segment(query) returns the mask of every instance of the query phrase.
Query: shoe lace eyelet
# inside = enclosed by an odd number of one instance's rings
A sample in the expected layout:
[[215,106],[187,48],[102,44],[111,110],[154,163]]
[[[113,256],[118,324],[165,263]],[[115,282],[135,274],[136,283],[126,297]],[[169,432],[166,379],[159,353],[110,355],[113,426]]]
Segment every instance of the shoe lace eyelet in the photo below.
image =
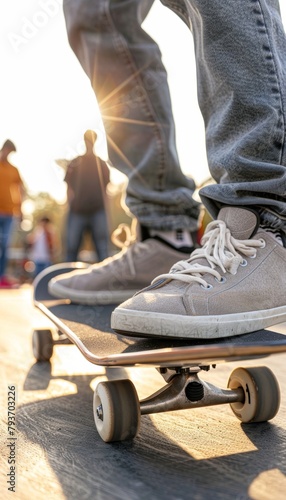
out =
[[256,254],[249,256],[249,258],[254,259],[257,257],[257,252],[254,253]]
[[246,267],[248,264],[247,260],[245,259],[244,258],[240,264],[241,267]]
[[201,285],[201,288],[204,290],[209,290],[213,288],[214,287],[210,284],[207,284],[207,286]]
[[262,238],[259,239],[259,240],[261,243],[261,247],[259,248],[265,248],[266,244],[265,240]]
[[226,281],[226,277],[222,276],[221,276],[219,280],[216,276],[215,279],[219,284],[224,284]]

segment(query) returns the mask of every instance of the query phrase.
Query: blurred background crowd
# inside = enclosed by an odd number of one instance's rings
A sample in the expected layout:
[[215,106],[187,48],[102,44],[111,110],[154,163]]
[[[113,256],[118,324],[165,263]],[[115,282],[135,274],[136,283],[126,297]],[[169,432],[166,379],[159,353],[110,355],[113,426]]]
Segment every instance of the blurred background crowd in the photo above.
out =
[[[132,219],[123,208],[124,202],[124,183],[112,183],[106,173],[104,183],[101,185],[101,176],[104,169],[109,170],[105,162],[92,155],[101,162],[97,165],[99,173],[97,195],[94,200],[102,199],[99,208],[104,210],[106,217],[98,225],[106,234],[107,247],[102,254],[97,245],[96,236],[100,239],[100,235],[94,235],[90,214],[94,213],[96,207],[89,205],[87,198],[86,186],[72,186],[76,180],[76,171],[80,169],[86,155],[80,155],[71,161],[63,159],[56,161],[64,171],[63,181],[66,187],[67,195],[63,202],[59,202],[48,192],[31,193],[20,177],[20,193],[15,198],[15,179],[9,183],[4,176],[6,166],[5,160],[1,160],[1,154],[7,143],[11,145],[6,163],[14,167],[13,162],[13,153],[17,150],[15,145],[10,139],[5,141],[0,152],[0,172],[1,192],[5,193],[5,197],[1,194],[0,207],[0,216],[11,219],[11,225],[6,240],[6,261],[0,283],[0,288],[13,288],[25,283],[30,283],[40,271],[52,264],[64,261],[78,260],[89,263],[94,263],[114,254],[118,249],[112,242],[111,235],[118,226],[124,224],[130,225]],[[78,197],[84,201],[85,207],[74,207],[73,215],[81,218],[81,226],[76,251],[71,257],[68,246],[69,232],[74,234],[76,220],[72,218],[72,225],[68,226],[71,215],[73,200],[78,189]],[[4,251],[5,239],[0,225],[0,256]],[[11,209],[1,208],[7,195],[12,205]],[[79,178],[85,180],[81,170]],[[91,185],[91,192],[95,192],[95,186]],[[86,173],[91,184],[90,172]],[[85,189],[85,197],[80,190]],[[93,151],[93,145],[88,141],[91,146]]]

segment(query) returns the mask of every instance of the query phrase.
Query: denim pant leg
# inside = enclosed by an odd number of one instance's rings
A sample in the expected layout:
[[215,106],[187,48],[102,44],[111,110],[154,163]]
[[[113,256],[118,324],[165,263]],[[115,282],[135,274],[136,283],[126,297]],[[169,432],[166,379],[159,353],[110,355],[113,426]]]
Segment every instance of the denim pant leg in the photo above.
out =
[[35,264],[35,270],[33,276],[34,278],[44,270],[48,267],[52,265],[52,263],[51,261],[39,262],[41,261],[36,261]]
[[13,217],[9,215],[0,215],[0,277],[4,277],[7,264],[7,251],[9,243],[9,241],[12,229]]
[[69,262],[76,262],[78,254],[82,240],[83,234],[86,227],[87,227],[88,221],[86,216],[81,214],[73,213],[71,210],[68,214],[67,222],[66,235],[66,260]]
[[105,209],[97,211],[90,216],[90,226],[92,238],[96,250],[98,261],[101,261],[108,257],[108,253],[109,233],[107,219]]
[[218,184],[203,188],[200,192],[203,202],[215,217],[219,209],[223,204],[262,207],[286,220],[286,158],[285,135],[286,111],[286,40],[277,0],[161,0],[167,5],[181,15],[183,4],[191,22],[194,37],[197,69],[199,103],[205,122],[208,160],[211,173]]
[[198,204],[192,197],[195,186],[194,181],[183,174],[180,168],[175,142],[175,130],[166,73],[158,46],[140,26],[153,4],[153,0],[64,0],[64,11],[70,44],[90,79],[100,107],[107,136],[109,158],[113,165],[128,176],[126,204],[142,225],[160,229],[189,228],[193,230],[197,228]]

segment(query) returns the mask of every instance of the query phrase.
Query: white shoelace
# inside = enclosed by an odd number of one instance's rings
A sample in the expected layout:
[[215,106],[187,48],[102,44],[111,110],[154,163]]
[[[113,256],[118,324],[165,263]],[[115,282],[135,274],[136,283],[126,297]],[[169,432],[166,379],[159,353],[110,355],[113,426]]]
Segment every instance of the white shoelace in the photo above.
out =
[[[215,277],[220,282],[225,281],[220,272],[214,268],[218,268],[224,273],[229,272],[230,274],[235,275],[240,264],[245,266],[246,262],[242,255],[253,258],[255,258],[257,248],[262,248],[266,245],[263,239],[239,240],[235,239],[231,234],[230,230],[226,226],[225,222],[218,220],[209,223],[201,242],[203,246],[192,253],[190,259],[178,262],[173,266],[168,274],[163,274],[157,277],[153,280],[152,285],[157,283],[159,280],[164,279],[168,281],[177,280],[188,283],[196,282],[201,284],[205,288],[211,288],[202,275],[208,274]],[[205,266],[199,263],[194,263],[193,260],[204,259],[207,261]]]
[[126,224],[121,223],[117,229],[112,232],[111,238],[112,242],[121,250],[120,254],[117,254],[116,259],[112,259],[115,261],[116,260],[118,267],[118,262],[120,262],[120,258],[124,253],[131,273],[134,277],[136,274],[136,272],[133,259],[134,257],[133,253],[137,253],[140,248],[140,242],[137,242],[137,245],[134,245],[137,239],[135,231]]
[[127,224],[121,223],[113,232],[111,236],[111,240],[115,246],[122,249],[126,248],[133,244],[136,240],[136,234],[132,232],[132,230]]

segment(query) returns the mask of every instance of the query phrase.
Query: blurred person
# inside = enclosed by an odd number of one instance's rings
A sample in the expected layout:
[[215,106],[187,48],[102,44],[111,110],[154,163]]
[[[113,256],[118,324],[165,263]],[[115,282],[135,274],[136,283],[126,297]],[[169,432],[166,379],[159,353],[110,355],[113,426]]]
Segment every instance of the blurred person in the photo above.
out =
[[6,276],[7,266],[7,251],[10,243],[10,239],[13,229],[13,223],[15,219],[21,217],[21,207],[23,191],[23,183],[17,168],[11,164],[8,159],[10,154],[17,151],[14,143],[8,139],[4,143],[0,152],[0,288],[9,288],[15,286],[15,281]]
[[[128,176],[126,204],[139,222],[142,237],[120,255],[88,269],[59,276],[50,282],[50,290],[55,296],[69,298],[75,302],[92,304],[117,303],[134,295],[113,311],[112,326],[117,331],[136,332],[140,335],[212,338],[236,335],[273,325],[286,320],[286,78],[286,39],[277,0],[163,0],[164,4],[178,15],[193,32],[196,63],[198,100],[205,124],[207,156],[211,175],[215,182],[200,189],[200,198],[214,220],[207,225],[202,240],[202,248],[194,249],[191,238],[198,225],[199,208],[193,196],[195,183],[182,174],[175,144],[175,130],[166,72],[159,48],[141,26],[154,0],[93,0],[64,0],[64,9],[70,44],[90,79],[99,103],[106,132],[111,163]],[[182,53],[187,65],[190,53],[182,46]]]
[[85,231],[89,230],[91,234],[93,243],[96,251],[99,262],[108,256],[109,236],[108,224],[105,204],[106,188],[110,178],[109,170],[107,164],[99,157],[94,152],[94,148],[97,138],[97,134],[91,130],[87,130],[84,135],[84,139],[86,150],[85,154],[73,159],[68,166],[66,175],[64,180],[67,184],[67,194],[69,209],[67,222],[66,257],[67,261],[71,262],[78,260],[78,255]]
[[45,216],[40,218],[34,229],[27,237],[29,257],[35,265],[34,276],[35,277],[42,271],[53,264],[59,252],[59,240],[57,236],[56,230],[54,225],[49,217]]

